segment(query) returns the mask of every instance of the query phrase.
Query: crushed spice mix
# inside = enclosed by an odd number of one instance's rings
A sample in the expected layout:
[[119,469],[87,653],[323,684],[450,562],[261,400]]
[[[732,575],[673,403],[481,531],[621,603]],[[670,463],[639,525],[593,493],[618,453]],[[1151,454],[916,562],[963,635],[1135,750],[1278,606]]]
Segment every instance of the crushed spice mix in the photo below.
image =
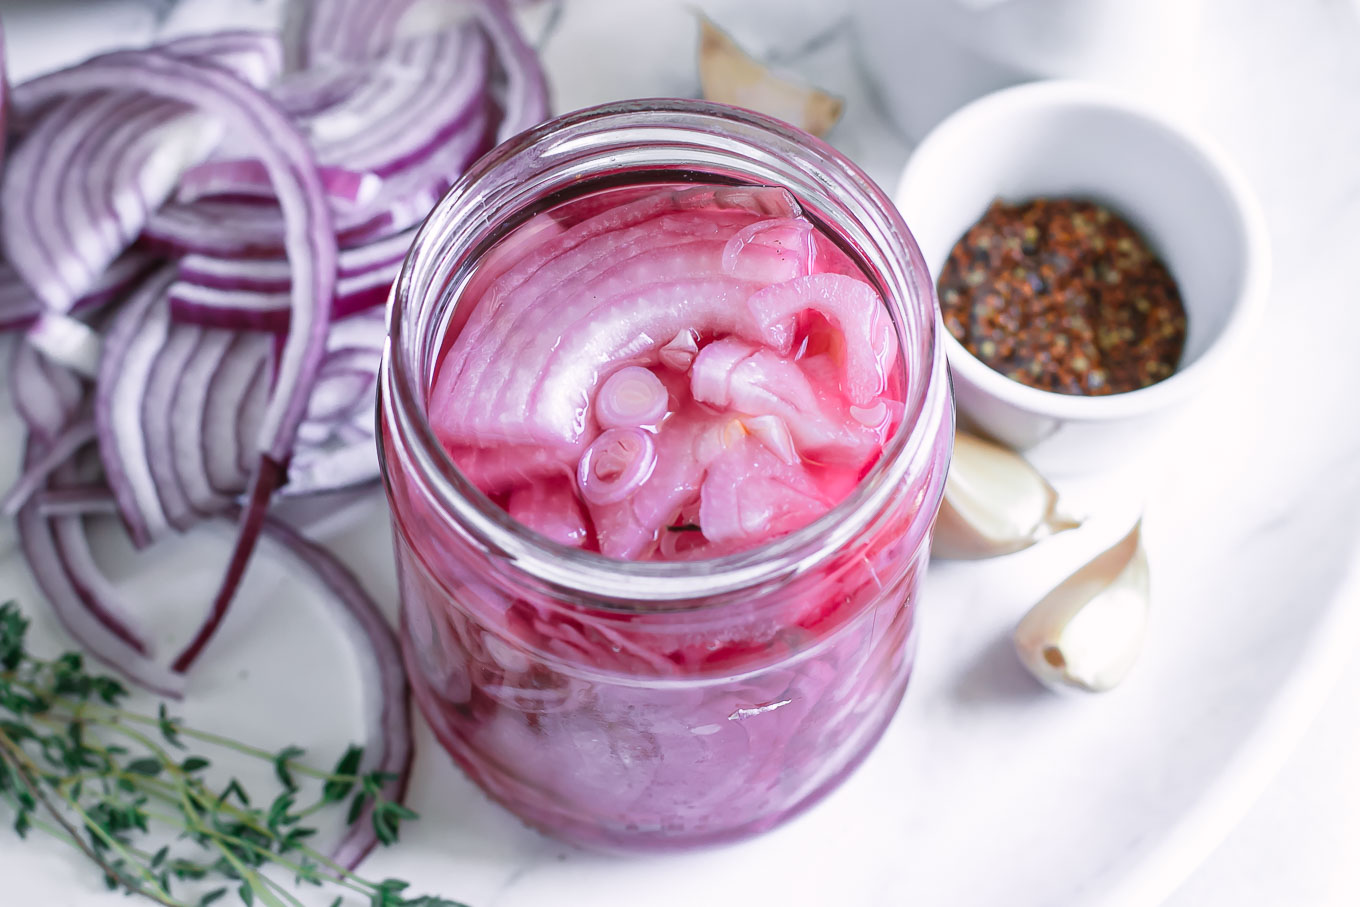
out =
[[1040,198],[1015,204],[997,200],[954,246],[937,284],[946,328],[979,360],[1016,381],[1045,390],[1078,395],[1101,395],[1132,391],[1168,378],[1178,366],[1186,339],[1186,315],[1177,284],[1165,264],[1128,222],[1106,207],[1090,201],[1062,198]]

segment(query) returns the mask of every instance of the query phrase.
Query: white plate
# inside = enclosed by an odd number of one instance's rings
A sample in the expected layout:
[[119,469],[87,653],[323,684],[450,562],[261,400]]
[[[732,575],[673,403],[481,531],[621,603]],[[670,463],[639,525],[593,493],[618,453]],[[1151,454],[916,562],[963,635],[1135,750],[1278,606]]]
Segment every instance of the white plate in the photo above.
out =
[[[1125,686],[1105,698],[1067,699],[1044,693],[1018,668],[1004,635],[1026,606],[1068,570],[1116,536],[1138,507],[1137,485],[1114,482],[1068,489],[1079,505],[1104,507],[1087,528],[1002,562],[936,566],[929,577],[918,671],[901,712],[867,764],[827,801],[789,825],[747,844],[675,857],[617,860],[578,853],[525,830],[455,771],[422,726],[411,803],[425,815],[398,848],[375,855],[364,869],[374,877],[396,875],[477,907],[748,905],[1148,905],[1163,897],[1225,833],[1266,782],[1325,692],[1360,628],[1360,582],[1354,567],[1360,501],[1360,376],[1353,362],[1360,319],[1350,264],[1360,227],[1360,120],[1340,113],[1344,87],[1356,84],[1360,59],[1346,54],[1320,3],[1311,11],[1253,0],[1260,14],[1227,16],[1205,52],[1219,92],[1205,119],[1253,178],[1271,220],[1277,266],[1271,309],[1249,356],[1197,406],[1152,482],[1146,520],[1157,610],[1145,657]],[[358,699],[340,634],[318,629],[320,609],[285,566],[268,554],[259,559],[237,609],[203,663],[183,712],[197,723],[225,726],[269,747],[294,742],[330,754],[358,730]],[[689,94],[694,88],[690,15],[683,3],[571,0],[546,51],[561,110],[624,95]],[[208,531],[150,567],[114,550],[115,567],[149,610],[179,617],[162,623],[167,645],[192,617],[214,579],[224,534]],[[796,67],[848,97],[851,114],[836,139],[882,179],[891,179],[905,156],[864,93],[842,30],[801,58]],[[68,905],[128,904],[99,892],[97,876],[52,843],[0,846],[6,903]],[[797,47],[836,23],[838,14],[811,0],[705,3],[738,37],[759,49]],[[381,503],[374,500],[353,529],[328,529],[330,539],[390,605],[393,586]],[[0,589],[24,601],[47,645],[62,644],[19,562],[8,555],[0,566]],[[56,34],[59,12],[32,9],[5,22],[30,71],[47,59],[25,36]],[[169,21],[176,31],[215,22],[206,1],[185,3]],[[1248,75],[1265,58],[1296,61],[1267,80]],[[9,420],[0,428],[7,471],[17,453]],[[1306,166],[1294,160],[1298,148],[1312,149]]]

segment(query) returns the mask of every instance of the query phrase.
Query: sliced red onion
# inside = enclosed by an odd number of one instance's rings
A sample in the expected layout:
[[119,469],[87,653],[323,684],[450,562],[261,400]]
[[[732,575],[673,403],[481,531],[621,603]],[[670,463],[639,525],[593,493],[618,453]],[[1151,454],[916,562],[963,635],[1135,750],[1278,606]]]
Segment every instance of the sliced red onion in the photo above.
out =
[[267,518],[267,508],[275,490],[283,483],[285,476],[284,468],[270,458],[264,457],[251,477],[250,484],[244,497],[245,506],[241,511],[237,540],[230,555],[223,580],[205,620],[189,643],[172,662],[172,670],[182,674],[191,668],[208,644],[225,617],[239,585],[243,578],[256,542]]
[[184,36],[169,40],[155,46],[154,50],[174,56],[217,65],[257,87],[269,85],[277,79],[283,70],[284,49],[277,33],[273,31],[239,29]]
[[93,418],[84,418],[70,423],[48,442],[44,444],[41,454],[27,463],[19,478],[0,502],[0,513],[7,517],[14,517],[34,494],[43,488],[52,472],[67,462],[79,450],[96,439],[96,433]]
[[[421,25],[413,15],[409,28],[403,19],[409,3],[357,4],[352,16],[337,18],[336,7],[322,3],[308,10],[304,33],[304,58],[311,60],[351,60],[364,67],[364,79],[356,81],[337,66],[335,78],[347,80],[339,90],[327,90],[321,77],[284,95],[292,109],[309,108],[303,119],[315,123],[318,154],[323,163],[355,169],[370,169],[385,176],[383,186],[369,204],[335,205],[336,232],[345,245],[378,238],[416,225],[472,160],[500,140],[540,122],[547,116],[546,91],[541,67],[502,3],[482,0],[473,9],[495,52],[500,115],[487,109],[485,49],[477,31],[444,18],[433,33],[412,34]],[[202,201],[189,205],[168,205],[147,223],[146,237],[165,248],[225,255],[266,255],[278,249],[282,230],[276,213],[256,205]],[[306,104],[324,95],[328,104]]]
[[561,454],[543,447],[526,445],[520,446],[511,445],[494,447],[452,446],[447,448],[450,458],[471,484],[491,495],[509,490],[513,486],[544,477],[556,475],[575,476],[575,463],[569,465]]
[[505,83],[500,102],[502,115],[496,136],[497,144],[543,121],[548,116],[549,106],[546,78],[536,54],[514,22],[507,3],[502,0],[481,0],[476,7],[480,19],[495,48]]
[[[414,752],[407,683],[396,637],[381,611],[356,578],[333,555],[309,541],[281,522],[268,519],[263,526],[263,535],[282,545],[326,587],[328,603],[334,603],[361,657],[361,689],[365,691],[365,749],[359,773],[379,772],[391,777],[383,785],[383,797],[397,803],[403,798],[408,784]],[[371,820],[371,802],[347,831],[331,855],[337,863],[353,869],[377,844]]]
[[[251,441],[258,433],[272,371],[272,346],[266,336],[213,331],[204,343],[210,345],[211,355],[199,354],[185,375],[184,413],[195,413],[185,424],[184,437],[196,441],[201,454],[201,490],[210,492],[201,499],[205,504],[220,497],[233,497],[244,492],[258,454]],[[181,480],[188,490],[190,480],[184,476],[198,475],[197,463],[185,462]]]
[[[385,179],[373,200],[365,205],[333,205],[334,227],[339,241],[347,247],[384,239],[417,225],[472,161],[488,150],[487,115],[479,111],[468,129],[455,136],[419,166]],[[149,218],[142,239],[154,247],[175,252],[199,252],[212,255],[252,257],[278,255],[282,247],[283,224],[278,211],[270,206],[204,199],[191,205],[167,204]]]
[[309,401],[306,423],[330,423],[344,420],[352,416],[357,408],[373,403],[377,376],[377,359],[365,351],[354,350],[328,357]]
[[582,407],[576,396],[594,393],[599,373],[615,363],[648,353],[662,344],[653,338],[666,338],[688,324],[705,332],[734,333],[749,337],[754,333],[744,314],[744,304],[760,283],[723,279],[715,280],[682,280],[648,287],[620,297],[610,298],[587,319],[570,324],[553,321],[541,324],[541,340],[552,334],[561,340],[551,352],[532,358],[507,359],[513,370],[503,378],[496,372],[486,373],[481,382],[471,382],[460,399],[473,402],[463,431],[478,433],[499,431],[513,439],[569,447],[579,446],[585,435],[579,416]]
[[20,510],[17,523],[22,550],[36,581],[60,622],[86,651],[141,685],[163,696],[181,698],[184,690],[184,679],[148,657],[146,644],[133,629],[129,613],[121,607],[99,572],[89,551],[80,517],[70,516],[47,518],[39,511],[36,501]]
[[370,56],[390,41],[395,29],[395,19],[403,13],[409,2],[375,2],[371,0],[306,0],[299,4],[301,14],[297,30],[300,41],[296,52],[304,66],[311,68],[329,66]]
[[237,443],[237,468],[243,476],[249,476],[259,455],[251,440],[258,436],[258,430],[264,419],[270,398],[269,389],[272,380],[273,356],[262,358],[262,364],[251,377],[244,395],[236,405],[235,436]]
[[[182,322],[241,330],[286,330],[289,319],[291,274],[287,261],[281,258],[222,257],[192,253],[180,260],[178,277],[169,291],[172,318]],[[373,242],[341,250],[339,257],[339,277],[331,308],[332,318],[348,322],[353,314],[383,306],[415,232],[410,230]],[[377,325],[378,344],[372,348],[379,349],[386,330],[380,320]]]
[[[287,292],[291,285],[291,271],[287,259],[280,256],[256,258],[190,253],[179,261],[178,281],[202,286],[228,290],[253,290],[267,292]],[[338,256],[338,274],[340,278],[355,277],[401,263],[415,235],[415,230],[409,230],[382,239],[341,249]]]
[[601,553],[609,557],[632,559],[641,556],[682,508],[696,500],[705,470],[705,464],[697,452],[697,440],[715,424],[711,416],[692,408],[667,419],[655,439],[656,463],[649,479],[625,499],[612,504],[590,506],[590,512]]
[[321,161],[390,176],[418,165],[469,123],[477,110],[484,108],[489,54],[486,38],[475,28],[468,27],[408,39],[391,45],[370,68],[371,78],[365,88],[304,122]]
[[701,490],[699,520],[706,538],[712,543],[732,545],[726,551],[738,550],[801,527],[826,512],[828,505],[818,491],[816,485],[801,466],[785,464],[766,447],[749,438],[728,448],[709,463]]
[[287,482],[280,490],[280,494],[289,497],[339,490],[376,481],[381,476],[374,436],[361,434],[349,443],[326,450],[301,449],[289,465]]
[[[300,485],[308,488],[334,470],[341,484],[347,485],[377,477],[376,456],[361,457],[357,454],[338,451],[334,448],[367,445],[374,450],[374,421],[378,371],[385,338],[385,312],[373,311],[333,323],[326,355],[311,397],[306,421],[300,426],[298,449],[289,468],[290,484],[295,495]],[[320,465],[316,468],[308,467],[309,481],[301,481],[302,460]],[[328,465],[333,461],[345,466]]]
[[101,355],[102,341],[98,333],[88,325],[72,317],[49,312],[40,316],[27,333],[28,342],[52,361],[85,377],[93,377],[97,372]]
[[[0,227],[8,261],[44,304],[56,313],[67,312],[140,231],[148,212],[167,199],[186,165],[204,157],[218,141],[220,126],[188,115],[182,103],[116,92],[98,92],[63,98],[39,119],[10,157],[0,189]],[[72,173],[82,174],[81,180],[70,179]]]
[[889,421],[890,409],[884,400],[880,400],[870,406],[866,407],[851,406],[847,409],[851,417],[861,424],[869,428],[877,430],[882,429]]
[[[578,451],[590,439],[578,413],[594,393],[600,376],[617,363],[649,356],[686,328],[705,333],[734,333],[755,340],[766,341],[765,332],[747,313],[745,301],[756,289],[797,276],[797,266],[766,246],[741,257],[736,275],[722,272],[725,238],[714,237],[715,227],[735,229],[756,219],[749,208],[793,203],[784,190],[718,190],[700,186],[690,191],[656,193],[596,215],[530,252],[482,293],[502,299],[500,305],[477,307],[442,364],[431,401],[431,419],[446,444],[476,444],[481,437],[495,437],[516,443],[544,443]],[[686,214],[688,208],[709,205],[703,214]],[[711,208],[721,200],[728,209],[715,215]]]
[[326,353],[327,360],[354,351],[363,351],[371,354],[380,355],[385,347],[387,338],[386,321],[386,312],[381,310],[370,310],[333,321],[327,338]]
[[[185,36],[169,40],[148,49],[155,52],[219,67],[258,87],[270,84],[279,77],[283,66],[283,46],[276,32],[270,31],[248,30],[229,30],[220,32]],[[14,114],[11,131],[26,132],[38,118],[46,113],[50,104],[58,100],[63,93],[51,93],[46,79],[60,77],[64,69],[31,80],[12,87]]]
[[[211,330],[189,331],[183,328],[173,329],[197,334],[196,344],[174,385],[173,395],[168,407],[168,424],[171,429],[169,457],[175,477],[175,487],[193,513],[200,517],[221,513],[232,499],[231,494],[214,487],[208,471],[209,453],[224,447],[234,453],[241,440],[236,435],[234,412],[226,427],[232,434],[229,438],[224,431],[208,418],[208,402],[226,393],[225,387],[215,383],[214,378],[236,339],[228,332]],[[243,490],[248,480],[248,467],[231,486],[232,493]],[[167,514],[175,528],[181,528],[182,514]],[[267,370],[267,359],[250,359],[262,370]]]
[[181,423],[175,422],[175,400],[192,359],[198,354],[202,338],[200,330],[179,325],[171,325],[163,345],[155,354],[141,401],[138,422],[147,453],[146,463],[166,521],[171,528],[183,532],[199,521],[200,513],[189,497],[182,477],[182,454],[188,445],[203,442],[201,432],[192,430],[198,420]]
[[[93,311],[120,297],[144,277],[160,261],[155,256],[133,248],[115,260],[96,280],[89,292],[73,303],[70,313],[75,314]],[[0,259],[0,331],[31,327],[47,309],[23,280],[4,259]]]
[[169,525],[158,494],[148,459],[157,453],[149,449],[141,420],[142,402],[147,395],[155,363],[166,342],[170,323],[163,294],[173,278],[174,270],[166,266],[137,289],[112,321],[107,334],[96,386],[95,416],[104,468],[130,538],[136,547],[144,547],[164,533]]
[[117,502],[105,485],[72,485],[40,491],[33,495],[33,503],[44,517],[72,516],[118,516]]
[[846,404],[820,393],[799,362],[733,338],[725,338],[707,345],[696,358],[691,373],[691,391],[695,399],[719,409],[747,416],[774,416],[783,423],[799,451],[821,462],[860,463],[878,449],[879,440],[871,430],[856,430],[846,420]]
[[601,386],[595,398],[594,415],[602,428],[630,428],[655,424],[663,418],[668,408],[669,396],[667,389],[652,371],[640,366],[627,366],[611,374]]
[[[289,325],[291,298],[287,286],[280,290],[240,289],[224,289],[186,282],[180,279],[168,289],[171,316],[178,321],[206,326],[240,330],[286,331]],[[358,275],[339,277],[331,304],[331,317],[337,319],[385,305],[401,264],[399,260]]]
[[748,306],[753,319],[774,338],[772,345],[788,353],[794,334],[796,316],[805,311],[815,311],[836,328],[844,339],[845,357],[842,390],[854,405],[867,406],[886,389],[887,376],[897,350],[897,337],[887,311],[877,293],[864,281],[840,274],[823,273],[768,287],[750,298]]
[[[319,363],[329,318],[319,302],[332,296],[337,252],[325,198],[307,142],[282,113],[262,93],[228,73],[152,51],[136,53],[116,52],[26,84],[28,103],[38,103],[50,97],[121,88],[195,105],[229,122],[258,142],[261,158],[276,183],[277,194],[287,222],[294,225],[289,235],[289,257],[294,273],[295,318],[283,351],[280,373],[261,441],[264,452],[278,461],[287,458],[292,434],[305,406],[305,393]],[[298,314],[307,316],[297,324]]]
[[752,245],[761,245],[776,249],[796,262],[801,277],[815,272],[816,256],[815,230],[810,222],[800,217],[785,217],[764,220],[751,224],[734,234],[728,241],[723,254],[723,269],[732,273],[738,268],[738,261],[744,249]]
[[[742,203],[762,210],[794,202],[786,190],[743,190],[696,187],[679,191],[653,191],[624,204],[611,204],[555,236],[535,236],[535,245],[524,250],[483,292],[502,298],[501,306],[476,307],[442,364],[439,380],[451,386],[497,359],[498,336],[551,289],[557,295],[564,285],[576,289],[596,279],[622,261],[662,247],[700,238],[701,231],[712,230],[715,219],[706,209],[716,206],[744,214],[756,214]],[[749,217],[735,222],[737,226],[752,221]],[[684,213],[699,208],[700,214]]]
[[[186,170],[179,181],[175,197],[179,202],[190,203],[202,198],[217,196],[239,196],[273,199],[273,189],[267,173],[260,161],[249,159],[207,161]],[[323,165],[317,168],[326,194],[334,199],[362,204],[372,200],[381,186],[382,178],[375,172]]]
[[643,252],[615,264],[591,264],[579,277],[558,284],[550,293],[538,291],[536,279],[511,292],[520,299],[517,318],[509,301],[502,305],[482,337],[483,350],[467,351],[458,384],[450,385],[446,377],[457,364],[456,359],[443,367],[433,397],[432,418],[448,435],[464,443],[486,436],[578,449],[590,439],[578,413],[614,364],[650,356],[669,338],[686,328],[760,339],[760,332],[746,314],[745,299],[780,273],[771,273],[753,258],[743,260],[744,272],[736,276],[720,276],[721,241],[675,242]]
[[10,363],[9,388],[16,410],[29,429],[42,443],[47,444],[57,437],[77,418],[85,403],[85,389],[79,377],[47,359],[25,343],[15,349]]
[[252,477],[240,533],[222,587],[203,626],[174,664],[175,671],[186,671],[215,632],[225,614],[254,545],[272,489],[280,482],[324,349],[329,317],[326,303],[334,289],[337,250],[326,199],[309,146],[286,116],[262,93],[225,71],[151,51],[133,54],[120,51],[41,79],[46,97],[121,88],[194,105],[223,120],[258,144],[257,150],[273,181],[288,230],[287,245],[293,272],[293,310],[288,334],[283,343],[273,389],[259,437],[260,462]]
[[[16,95],[25,129],[50,147],[33,180],[18,180],[29,201],[72,196],[51,223],[78,211],[90,233],[73,238],[37,228],[33,254],[19,253],[15,282],[26,294],[7,308],[0,279],[0,319],[38,320],[32,336],[68,364],[82,358],[50,340],[94,336],[84,324],[53,313],[88,307],[105,269],[206,145],[166,134],[196,120],[231,132],[233,152],[183,177],[183,197],[215,199],[170,207],[166,220],[193,228],[194,219],[230,214],[180,248],[287,251],[287,261],[229,263],[207,278],[227,276],[218,293],[254,295],[256,307],[289,333],[281,341],[171,320],[164,271],[147,278],[115,319],[100,355],[96,431],[112,491],[88,486],[84,468],[59,467],[57,484],[32,497],[68,445],[78,448],[78,427],[61,434],[78,412],[85,392],[77,378],[23,346],[37,393],[15,393],[21,410],[34,416],[32,443],[57,443],[24,479],[30,503],[21,514],[37,552],[46,536],[56,554],[47,586],[64,619],[92,649],[143,682],[171,690],[213,635],[243,574],[257,535],[267,533],[265,509],[291,458],[286,494],[325,490],[376,477],[372,406],[384,324],[381,311],[328,332],[328,316],[382,301],[409,238],[391,235],[415,223],[492,138],[530,125],[537,66],[500,3],[491,3],[482,26],[509,59],[496,61],[503,88],[499,112],[484,97],[489,66],[486,35],[472,27],[441,21],[436,33],[403,36],[419,30],[404,1],[372,7],[362,52],[373,59],[361,80],[351,76],[299,77],[280,95],[302,119],[323,123],[313,134],[327,166],[320,169],[285,113],[219,65],[255,79],[277,71],[277,44],[254,34],[185,39],[142,53],[118,52],[29,83]],[[146,659],[146,648],[88,551],[80,515],[116,507],[140,542],[226,507],[243,492],[238,540],[208,619],[168,672]],[[375,770],[409,769],[409,719],[399,728],[371,738],[405,741],[404,755],[388,753]],[[371,102],[367,129],[334,130],[337,110],[362,111]],[[371,845],[371,829],[343,843],[341,861],[357,860]],[[252,307],[237,297],[198,305],[237,318]],[[96,175],[74,188],[49,186],[62,163],[68,171]],[[335,284],[337,233],[349,247]],[[370,170],[388,175],[369,199]],[[605,461],[601,479],[624,479]],[[85,257],[55,259],[75,245]],[[24,283],[40,287],[37,308]],[[386,626],[390,663],[397,649]],[[391,82],[375,86],[380,70]],[[324,157],[329,148],[347,161]],[[154,223],[143,234],[157,240]]]
[[[322,164],[381,175],[384,183],[370,198],[335,205],[335,226],[345,245],[382,237],[415,225],[475,157],[491,146],[487,131],[486,81],[488,65],[486,39],[474,28],[463,28],[409,39],[385,48],[379,57],[363,62],[364,80],[349,81],[329,106],[301,117]],[[170,206],[152,217],[146,233],[154,242],[170,248],[224,255],[253,255],[271,252],[279,246],[281,227],[277,212],[252,204],[216,202]],[[339,70],[336,78],[350,79],[346,70]]]
[[662,364],[671,369],[680,372],[687,372],[691,367],[698,352],[698,333],[688,328],[681,331],[659,351],[659,359]]
[[304,120],[338,104],[360,89],[371,78],[369,61],[355,61],[347,63],[325,65],[286,72],[271,88],[271,94],[282,110],[297,120]]
[[[88,403],[85,383],[73,373],[47,360],[29,346],[21,345],[16,348],[11,361],[10,393],[17,412],[31,434],[41,446],[48,446],[86,412]],[[36,457],[41,452],[34,450]]]
[[[143,635],[136,628],[136,622],[94,562],[80,517],[46,518],[32,499],[18,513],[17,524],[21,547],[38,586],[50,603],[59,621],[86,650],[145,686],[169,696],[181,695],[182,682],[148,657],[149,650]],[[34,469],[46,456],[54,439],[60,439],[84,403],[85,391],[78,379],[46,362],[26,346],[21,346],[14,356],[14,379],[10,389],[18,411],[30,430],[24,457],[25,470]],[[72,479],[74,470],[68,465],[57,470],[56,477],[65,482]]]
[[[206,156],[219,141],[222,123],[190,114],[195,101],[179,92],[149,92],[137,86],[124,93],[116,81],[82,90],[52,90],[69,74],[91,64],[83,65],[36,79],[15,88],[12,100],[21,117],[29,120],[24,137],[7,166],[0,192],[0,231],[8,260],[42,302],[56,312],[68,312],[140,231],[148,214],[168,197],[185,168]],[[173,59],[194,60],[225,75],[234,64],[240,78],[270,78],[277,72],[279,45],[265,35],[237,32],[219,36],[180,39],[155,52]]]
[[589,532],[582,509],[569,480],[555,478],[549,480],[520,486],[511,494],[507,503],[507,513],[519,523],[565,546],[578,548],[583,546],[589,538]]
[[638,428],[614,428],[603,432],[585,451],[578,466],[577,481],[582,495],[590,504],[602,505],[616,503],[627,497],[650,477],[656,463],[656,448],[651,433]]
[[742,423],[751,436],[758,440],[784,464],[790,466],[798,464],[801,459],[788,426],[782,418],[773,414],[743,418]]

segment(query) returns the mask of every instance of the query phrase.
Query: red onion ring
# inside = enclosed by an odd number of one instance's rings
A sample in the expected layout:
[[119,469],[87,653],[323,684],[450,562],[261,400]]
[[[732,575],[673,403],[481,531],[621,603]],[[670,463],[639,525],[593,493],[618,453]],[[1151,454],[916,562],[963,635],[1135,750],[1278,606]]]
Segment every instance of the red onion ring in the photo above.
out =
[[641,366],[625,366],[612,374],[604,381],[596,395],[594,410],[596,420],[602,428],[630,428],[656,424],[666,413],[670,398],[667,389],[652,371]]
[[[271,175],[289,231],[287,245],[293,272],[293,311],[260,435],[260,463],[254,473],[240,533],[224,582],[201,629],[173,665],[179,673],[189,668],[220,625],[248,561],[272,490],[279,483],[323,353],[329,319],[326,301],[334,290],[337,250],[326,199],[309,145],[288,119],[264,94],[227,72],[152,51],[135,54],[119,51],[27,84],[30,92],[40,98],[119,88],[140,91],[194,105],[223,118],[257,143],[260,159]],[[33,85],[41,83],[42,91],[34,92]]]
[[[358,650],[373,656],[360,662],[366,675],[360,688],[376,692],[377,708],[368,709],[366,743],[360,774],[379,771],[392,777],[383,785],[383,795],[391,801],[401,801],[408,785],[414,752],[407,683],[396,636],[379,608],[354,575],[329,552],[312,543],[278,520],[266,519],[262,528],[264,536],[280,544],[318,579],[330,593],[325,600],[337,604]],[[378,842],[371,821],[372,806],[370,802],[331,853],[334,861],[348,868],[356,867]]]
[[495,139],[499,143],[543,121],[548,115],[549,99],[546,78],[536,55],[516,25],[505,0],[483,0],[476,6],[479,18],[491,39],[503,72],[505,87],[501,101],[502,116]]
[[648,480],[656,464],[656,447],[651,434],[639,428],[614,428],[601,433],[587,449],[579,461],[577,480],[582,496],[592,505],[605,505],[620,502]]
[[[250,159],[208,161],[190,168],[181,175],[175,197],[177,201],[187,203],[208,197],[221,196],[269,199],[273,197],[273,190],[267,173],[258,161]],[[328,197],[342,201],[362,203],[372,199],[381,185],[381,177],[376,173],[333,166],[318,166],[318,172]]]
[[45,486],[50,475],[58,468],[64,464],[79,450],[96,439],[97,435],[93,420],[88,418],[72,422],[60,431],[51,441],[45,444],[42,452],[27,463],[19,478],[0,502],[0,513],[7,517],[14,517],[31,497]]
[[[88,292],[73,303],[70,310],[72,315],[94,311],[120,298],[153,269],[159,259],[134,247],[113,261],[97,279]],[[0,332],[30,327],[48,310],[6,260],[0,259]]]

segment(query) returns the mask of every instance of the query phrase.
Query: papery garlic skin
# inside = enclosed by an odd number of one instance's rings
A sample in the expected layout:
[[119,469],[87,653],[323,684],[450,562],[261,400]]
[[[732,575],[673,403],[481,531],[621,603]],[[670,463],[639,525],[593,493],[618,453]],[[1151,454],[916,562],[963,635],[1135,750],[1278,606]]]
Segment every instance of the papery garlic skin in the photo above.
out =
[[702,15],[698,66],[702,94],[705,99],[748,108],[789,122],[816,136],[824,136],[840,118],[844,107],[842,100],[819,89],[774,75],[768,68],[745,53],[731,37]]
[[1015,629],[1014,642],[1021,661],[1045,685],[1055,689],[1073,689],[1101,693],[1114,688],[1129,674],[1142,648],[1150,610],[1150,575],[1139,524],[1123,539],[1071,575],[1030,610]]
[[936,524],[932,553],[935,557],[955,559],[981,559],[1020,551],[1051,535],[1079,526],[1081,522],[1058,513],[1058,492],[1022,457],[1007,448],[959,431],[956,437],[944,498]]

